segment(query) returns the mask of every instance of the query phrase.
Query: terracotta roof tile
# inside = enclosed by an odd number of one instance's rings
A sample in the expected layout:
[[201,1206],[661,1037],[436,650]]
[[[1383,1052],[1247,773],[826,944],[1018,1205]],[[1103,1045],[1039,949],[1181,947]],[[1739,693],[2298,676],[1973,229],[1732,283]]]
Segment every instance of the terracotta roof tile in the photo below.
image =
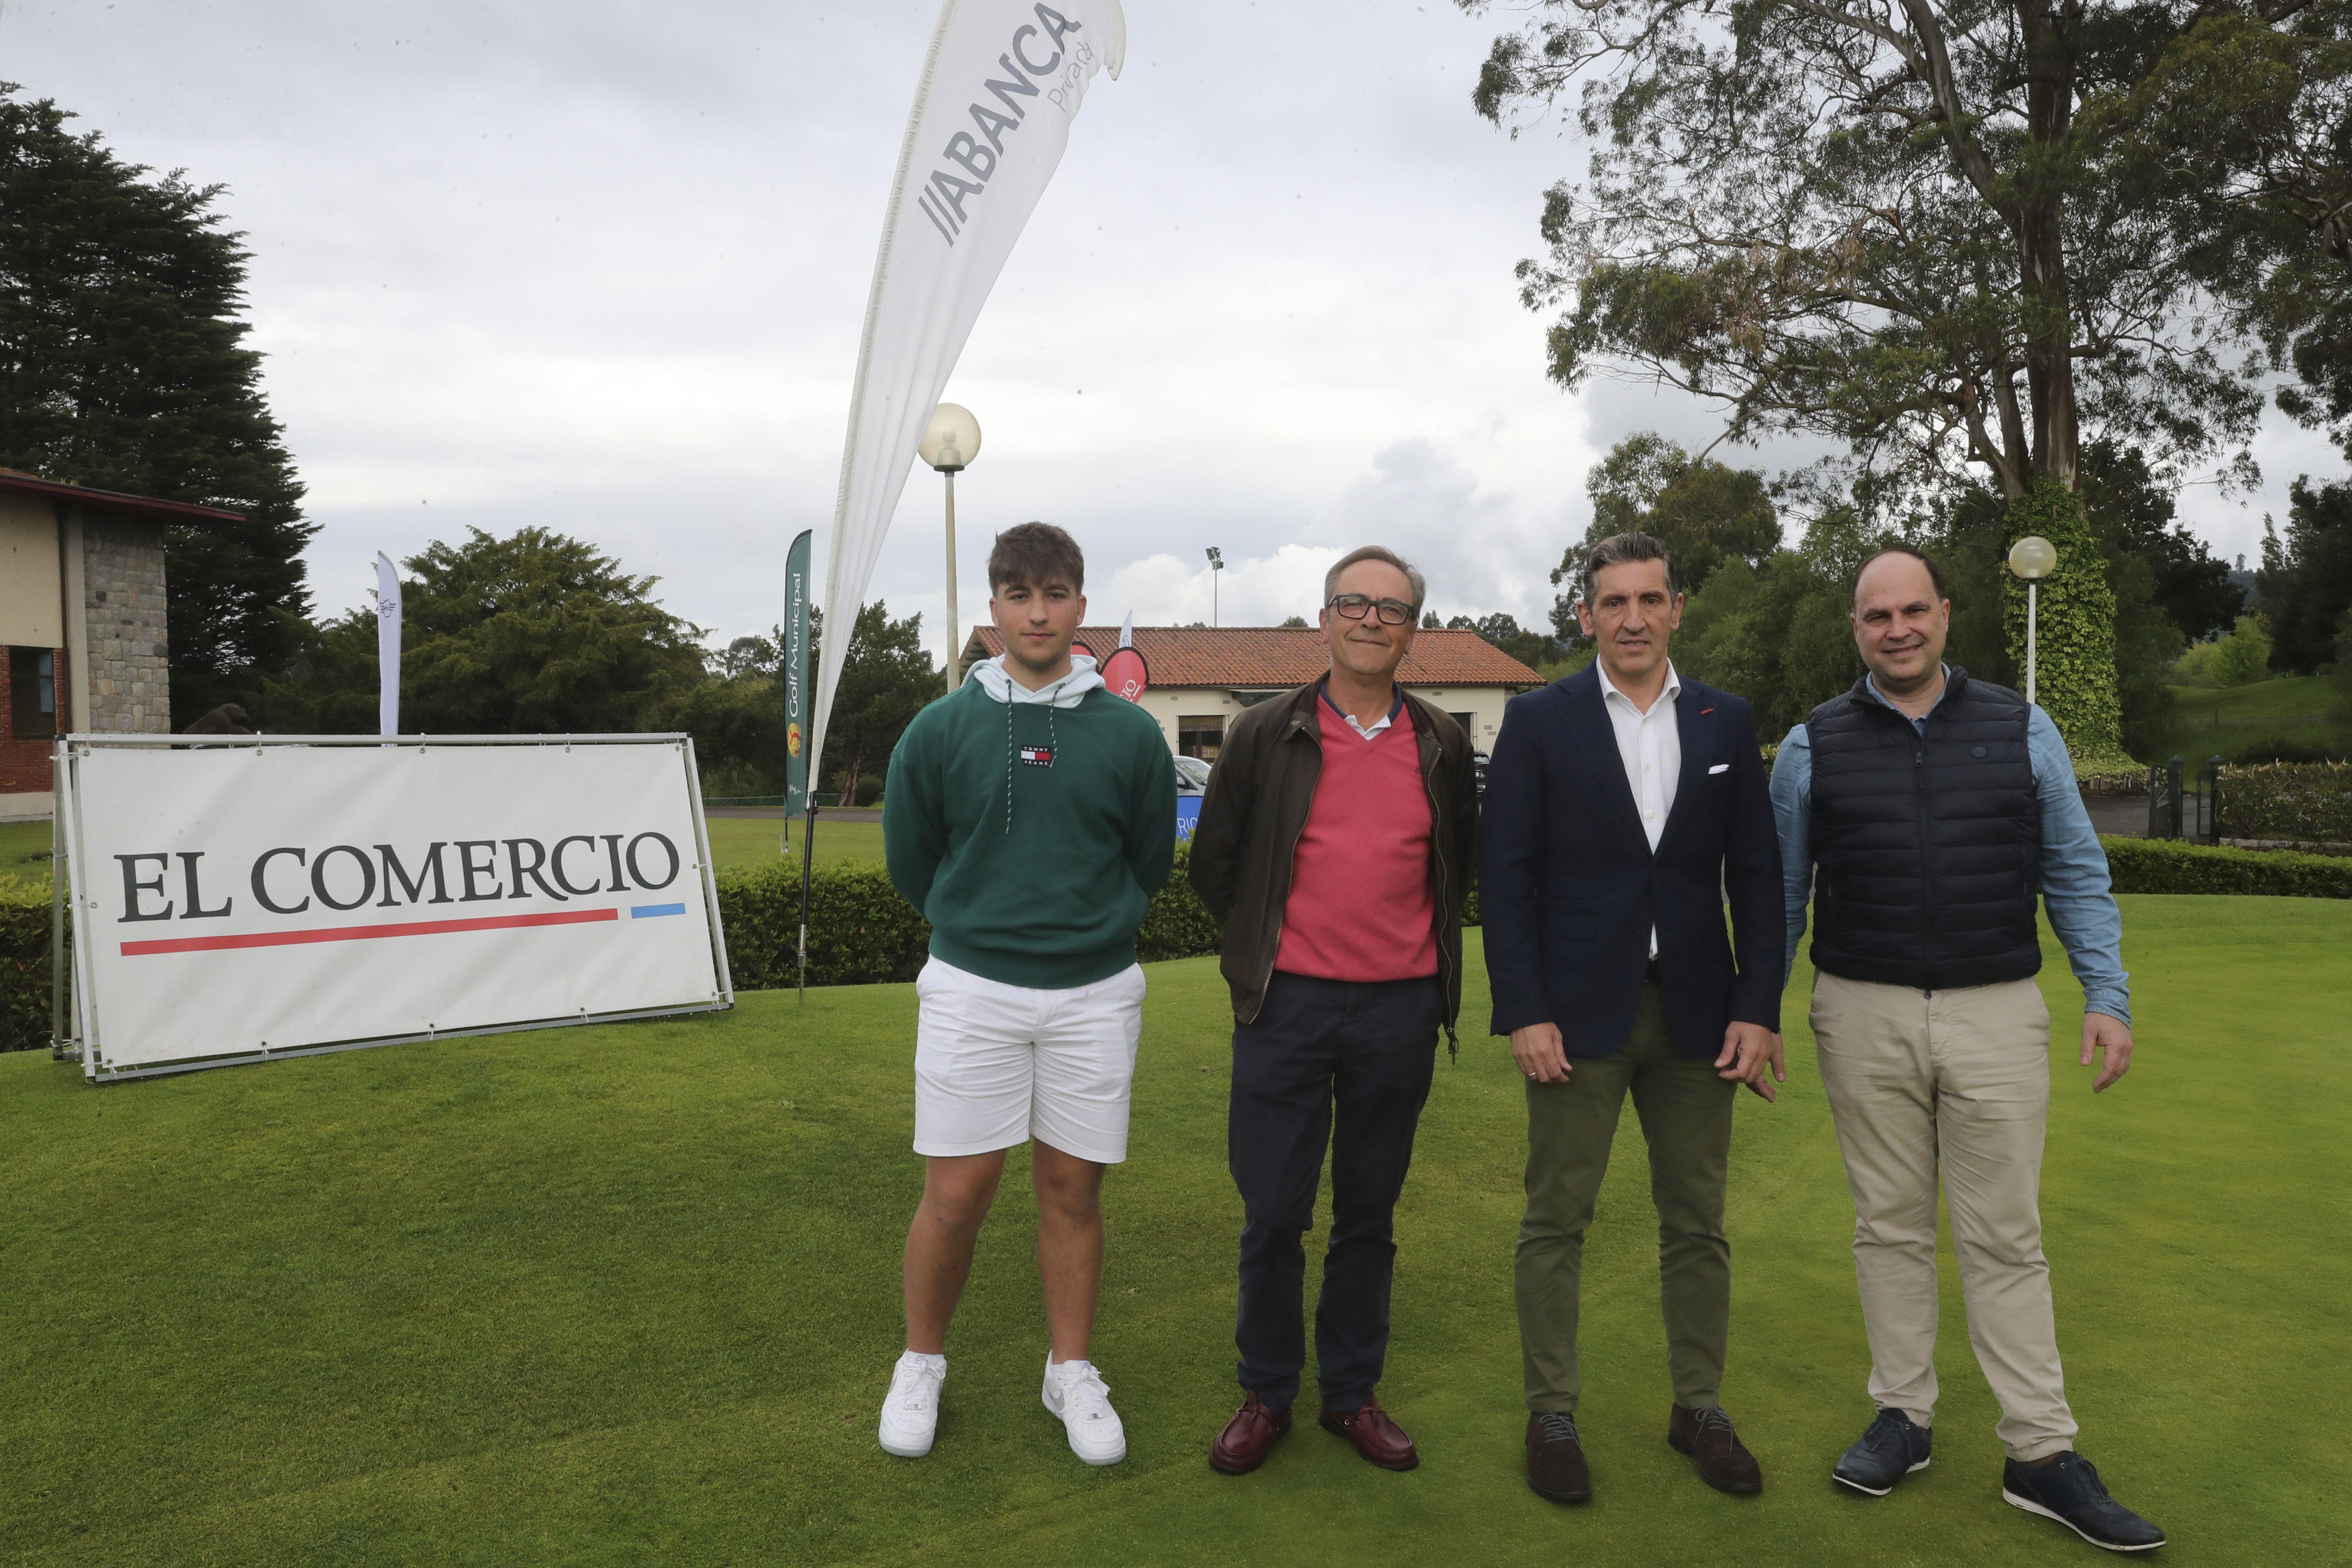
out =
[[[1312,628],[1254,627],[1139,627],[1134,628],[1133,644],[1147,662],[1154,687],[1292,688],[1314,679],[1328,668],[1328,652],[1319,631]],[[1468,630],[1423,629],[1399,671],[1399,679],[1412,686],[1537,686],[1543,677]],[[1082,626],[1076,638],[1104,659],[1118,647],[1118,626]],[[967,653],[977,645],[982,657],[996,657],[1003,652],[1003,638],[993,626],[977,626],[966,641]]]

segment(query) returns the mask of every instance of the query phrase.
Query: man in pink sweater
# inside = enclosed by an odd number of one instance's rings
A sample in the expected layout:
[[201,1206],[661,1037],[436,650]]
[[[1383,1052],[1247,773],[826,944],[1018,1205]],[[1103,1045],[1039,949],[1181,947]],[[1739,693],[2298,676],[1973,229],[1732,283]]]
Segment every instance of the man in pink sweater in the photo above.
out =
[[1371,546],[1347,554],[1328,574],[1319,621],[1331,655],[1327,676],[1246,711],[1232,727],[1209,784],[1191,851],[1190,879],[1223,928],[1222,962],[1235,1015],[1228,1163],[1244,1204],[1236,1336],[1244,1402],[1211,1446],[1212,1467],[1228,1475],[1253,1471],[1288,1426],[1305,1362],[1303,1250],[1328,1142],[1332,1152],[1333,1222],[1315,1323],[1322,1424],[1382,1468],[1411,1469],[1419,1460],[1413,1443],[1376,1401],[1389,1337],[1393,1218],[1442,1030],[1451,1039],[1461,996],[1460,916],[1475,852],[1477,799],[1469,739],[1449,717],[1403,691],[1394,678],[1413,640],[1426,591],[1421,574],[1391,552]]

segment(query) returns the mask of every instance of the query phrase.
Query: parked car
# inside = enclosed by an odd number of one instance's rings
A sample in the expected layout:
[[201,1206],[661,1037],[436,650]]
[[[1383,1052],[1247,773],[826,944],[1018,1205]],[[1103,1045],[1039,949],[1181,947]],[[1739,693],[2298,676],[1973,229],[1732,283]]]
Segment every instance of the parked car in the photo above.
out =
[[1486,784],[1486,778],[1490,757],[1486,752],[1474,750],[1474,765],[1476,794],[1482,800]]
[[1178,780],[1177,792],[1180,795],[1204,795],[1212,769],[1210,763],[1197,757],[1177,755],[1173,759]]

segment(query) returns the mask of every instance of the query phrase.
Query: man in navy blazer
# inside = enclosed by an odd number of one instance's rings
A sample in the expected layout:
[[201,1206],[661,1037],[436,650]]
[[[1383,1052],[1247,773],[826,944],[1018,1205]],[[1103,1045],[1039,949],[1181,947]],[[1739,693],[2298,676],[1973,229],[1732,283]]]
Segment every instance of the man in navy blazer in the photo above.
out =
[[1514,1279],[1522,1339],[1529,1486],[1554,1501],[1586,1500],[1591,1485],[1575,1420],[1580,1385],[1576,1349],[1580,1257],[1622,1102],[1630,1091],[1648,1144],[1674,1401],[1666,1436],[1712,1487],[1737,1493],[1760,1490],[1760,1472],[1720,1405],[1729,1317],[1729,1262],[1722,1219],[1735,1096],[1741,1082],[1769,1102],[1783,1074],[1778,1029],[1785,922],[1774,819],[1750,709],[1743,699],[1676,675],[1667,651],[1684,606],[1664,544],[1634,532],[1591,545],[1580,575],[1578,616],[1598,648],[1592,667],[1510,702],[1490,761],[1481,821],[1481,898],[1495,1034],[1508,1036],[1526,1084],[1530,1146]]

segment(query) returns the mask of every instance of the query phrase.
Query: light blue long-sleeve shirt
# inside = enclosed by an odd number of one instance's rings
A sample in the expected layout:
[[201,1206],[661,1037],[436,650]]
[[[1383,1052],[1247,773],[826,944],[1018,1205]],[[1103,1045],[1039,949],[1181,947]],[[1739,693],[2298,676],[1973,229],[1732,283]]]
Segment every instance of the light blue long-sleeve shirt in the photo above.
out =
[[[2065,949],[2074,975],[2084,992],[2085,1011],[2102,1013],[2129,1024],[2127,978],[2120,957],[2121,918],[2112,892],[2109,868],[2074,779],[2071,760],[2053,721],[2036,705],[2029,713],[2029,754],[2041,809],[2041,889],[2050,923]],[[1790,730],[1777,753],[1770,785],[1781,856],[1788,921],[1784,985],[1805,928],[1813,867],[1810,838],[1812,763],[1808,730],[1801,723]],[[1871,700],[1885,701],[1872,683],[1866,689]],[[1912,721],[1924,733],[1925,716]]]

